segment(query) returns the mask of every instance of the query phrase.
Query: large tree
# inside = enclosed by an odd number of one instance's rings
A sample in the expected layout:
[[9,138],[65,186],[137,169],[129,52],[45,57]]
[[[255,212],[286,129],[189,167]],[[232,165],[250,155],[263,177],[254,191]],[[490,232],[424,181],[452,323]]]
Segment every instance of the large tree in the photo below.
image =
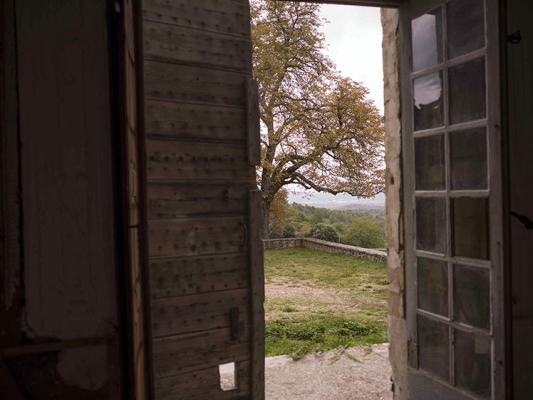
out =
[[[367,96],[369,91],[360,84],[348,78],[341,77],[332,61],[325,54],[324,36],[319,29],[323,22],[319,15],[319,5],[268,0],[251,0],[254,77],[258,80],[261,123],[262,161],[259,176],[263,205],[263,237],[268,238],[270,206],[276,194],[282,187],[292,184],[308,189],[335,194],[346,193],[359,197],[372,197],[383,189],[384,182],[383,159],[383,122],[378,110]],[[359,59],[364,62],[364,54]]]

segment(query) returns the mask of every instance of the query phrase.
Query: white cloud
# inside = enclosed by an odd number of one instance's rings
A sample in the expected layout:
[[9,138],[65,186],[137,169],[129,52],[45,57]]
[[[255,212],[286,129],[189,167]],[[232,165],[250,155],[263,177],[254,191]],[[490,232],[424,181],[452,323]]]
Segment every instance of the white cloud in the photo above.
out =
[[328,46],[328,54],[335,63],[343,76],[347,76],[358,82],[362,83],[370,92],[369,96],[375,103],[379,110],[383,113],[383,76],[381,43],[382,39],[382,32],[379,8],[350,6],[325,5],[321,6],[321,16],[331,22],[323,26],[322,31],[325,35]]

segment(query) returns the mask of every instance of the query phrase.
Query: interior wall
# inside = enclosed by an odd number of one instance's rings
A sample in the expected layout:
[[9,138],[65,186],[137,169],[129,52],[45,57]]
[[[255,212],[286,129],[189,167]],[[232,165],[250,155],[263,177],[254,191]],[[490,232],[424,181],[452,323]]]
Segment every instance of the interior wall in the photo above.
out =
[[400,100],[399,29],[399,18],[398,11],[393,9],[381,9],[381,17],[383,32],[384,93],[385,107],[385,124],[386,136],[385,140],[386,156],[386,211],[387,259],[388,276],[390,281],[389,292],[388,326],[390,338],[390,351],[389,356],[392,368],[393,392],[396,399],[409,399],[409,394],[407,382],[407,367],[408,363],[407,334],[405,311],[405,283],[403,223],[402,167]]
[[533,335],[533,293],[531,289],[533,282],[533,222],[529,227],[526,220],[520,221],[519,215],[533,221],[533,188],[531,184],[533,175],[533,165],[530,161],[533,150],[533,117],[531,113],[533,106],[533,27],[529,18],[533,12],[533,4],[527,0],[508,0],[508,34],[519,31],[521,37],[516,43],[508,42],[507,46],[508,58],[509,99],[508,106],[509,125],[510,195],[510,209],[515,215],[511,217],[511,251],[513,342],[514,399],[530,399],[533,392],[533,347],[530,342]]
[[5,346],[0,352],[25,398],[90,399],[119,399],[120,395],[114,218],[113,178],[107,50],[107,2],[103,0],[41,1],[19,0],[10,19],[16,14],[16,63],[18,70],[19,122],[21,190],[18,194],[22,218],[22,269],[20,285],[22,289],[23,305],[19,346]]

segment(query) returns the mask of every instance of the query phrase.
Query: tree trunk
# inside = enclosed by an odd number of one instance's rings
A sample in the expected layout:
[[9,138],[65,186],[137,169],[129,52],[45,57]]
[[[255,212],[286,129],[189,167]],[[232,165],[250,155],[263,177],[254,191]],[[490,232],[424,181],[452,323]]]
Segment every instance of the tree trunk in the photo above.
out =
[[261,231],[261,235],[263,239],[269,239],[269,227],[270,207],[270,203],[267,203],[263,202],[262,207],[262,214],[263,222]]

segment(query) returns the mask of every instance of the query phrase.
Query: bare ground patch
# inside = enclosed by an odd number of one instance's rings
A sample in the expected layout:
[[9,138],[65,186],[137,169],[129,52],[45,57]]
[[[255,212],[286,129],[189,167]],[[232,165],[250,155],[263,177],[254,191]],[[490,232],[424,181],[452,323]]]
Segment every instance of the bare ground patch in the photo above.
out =
[[[370,295],[377,290],[383,290],[366,284],[363,288],[342,288],[327,286],[316,280],[304,280],[296,281],[283,277],[272,278],[265,286],[266,296],[267,321],[282,318],[290,318],[312,313],[319,314],[333,313],[348,314],[359,314],[362,310],[386,308],[387,304],[386,300],[377,300]],[[368,296],[363,295],[366,290]]]

